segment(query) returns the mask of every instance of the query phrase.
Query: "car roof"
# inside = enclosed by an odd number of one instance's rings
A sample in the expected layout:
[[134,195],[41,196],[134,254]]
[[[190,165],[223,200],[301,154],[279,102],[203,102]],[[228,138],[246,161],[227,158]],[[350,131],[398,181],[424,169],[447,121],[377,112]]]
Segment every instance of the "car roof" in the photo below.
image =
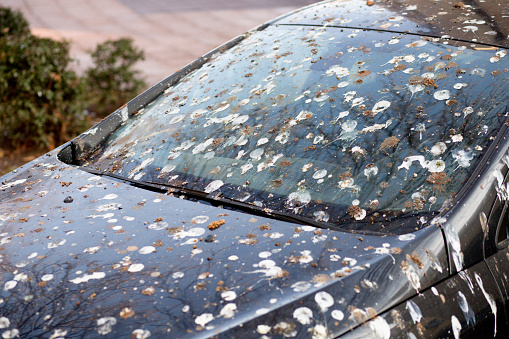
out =
[[322,2],[309,6],[278,19],[271,23],[281,25],[295,25],[332,26],[344,28],[365,29],[387,31],[397,33],[413,34],[462,41],[472,42],[501,47],[509,47],[508,37],[509,33],[509,1],[483,1],[467,4],[459,1],[427,0],[392,1],[388,2],[357,0],[346,1],[342,0],[335,0]]

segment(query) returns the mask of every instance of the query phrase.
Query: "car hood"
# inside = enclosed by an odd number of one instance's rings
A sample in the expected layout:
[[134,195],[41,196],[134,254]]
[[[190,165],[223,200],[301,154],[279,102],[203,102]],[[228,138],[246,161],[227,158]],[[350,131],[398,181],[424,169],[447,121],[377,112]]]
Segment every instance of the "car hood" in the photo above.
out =
[[20,337],[62,335],[94,336],[101,334],[117,337],[132,335],[142,338],[150,334],[186,337],[232,336],[236,332],[287,336],[316,334],[339,335],[445,277],[448,270],[442,235],[438,227],[432,226],[411,234],[381,237],[303,226],[261,217],[143,190],[108,178],[93,175],[59,162],[55,156],[57,150],[36,160],[17,172],[3,177],[0,194],[1,320],[20,332]]
[[509,47],[509,42],[507,38],[509,34],[509,23],[506,18],[509,12],[509,1],[487,1],[483,2],[471,1],[421,0],[370,1],[362,0],[336,0],[328,1],[306,7],[282,18],[273,23],[283,25],[287,24],[298,25],[333,26],[338,27],[387,31],[397,33],[412,34],[463,41],[467,41],[504,47]]

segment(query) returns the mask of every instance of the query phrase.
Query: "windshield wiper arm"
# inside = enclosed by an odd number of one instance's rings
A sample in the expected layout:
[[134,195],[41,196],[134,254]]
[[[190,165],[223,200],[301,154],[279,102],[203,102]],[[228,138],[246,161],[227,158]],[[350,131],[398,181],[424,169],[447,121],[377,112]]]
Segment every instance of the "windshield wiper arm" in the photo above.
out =
[[116,174],[105,171],[98,170],[81,167],[79,168],[86,172],[97,175],[102,176],[110,177],[121,181],[128,182],[133,186],[142,188],[162,193],[178,193],[187,195],[194,198],[205,199],[209,194],[205,192],[200,191],[186,188],[169,184],[155,183],[143,181],[132,179]]
[[143,181],[127,178],[123,176],[105,171],[98,170],[80,167],[81,170],[96,175],[110,177],[122,181],[127,182],[136,187],[167,194],[180,194],[190,198],[194,198],[208,202],[215,206],[224,205],[230,207],[256,215],[267,217],[274,219],[305,225],[328,229],[345,231],[345,229],[339,227],[334,224],[318,221],[314,219],[283,212],[260,207],[247,203],[221,196],[221,194],[213,194],[169,184],[157,183]]

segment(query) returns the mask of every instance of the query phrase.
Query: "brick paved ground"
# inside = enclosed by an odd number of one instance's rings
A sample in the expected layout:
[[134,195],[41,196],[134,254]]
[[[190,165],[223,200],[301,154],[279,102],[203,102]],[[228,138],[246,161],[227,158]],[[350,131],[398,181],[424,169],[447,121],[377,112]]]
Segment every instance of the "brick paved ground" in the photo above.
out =
[[81,71],[90,65],[90,59],[87,54],[97,43],[126,36],[132,37],[137,45],[145,51],[146,60],[139,65],[149,84],[153,85],[178,69],[226,41],[266,21],[299,7],[316,2],[316,0],[143,0],[0,0],[0,5],[10,7],[22,11],[29,22],[34,34],[57,39],[66,39],[72,42],[71,53],[77,61],[76,68]]

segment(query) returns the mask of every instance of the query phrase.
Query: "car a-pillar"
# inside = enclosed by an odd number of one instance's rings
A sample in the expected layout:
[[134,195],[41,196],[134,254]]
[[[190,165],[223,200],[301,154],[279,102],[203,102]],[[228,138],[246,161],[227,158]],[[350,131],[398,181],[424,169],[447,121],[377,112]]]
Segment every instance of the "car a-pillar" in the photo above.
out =
[[508,193],[509,175],[508,169],[509,161],[509,147],[507,147],[507,140],[509,137],[506,133],[500,148],[503,155],[498,164],[498,168],[493,170],[492,174],[495,178],[493,194],[496,197],[485,223],[483,220],[484,216],[480,215],[480,222],[484,224],[485,233],[483,246],[484,254],[484,261],[488,267],[493,278],[497,285],[507,320],[509,313],[509,191]]
[[[506,206],[509,195],[507,191],[507,171],[509,162],[508,149],[509,151],[508,127],[504,126],[486,152],[469,180],[458,196],[458,200],[440,222],[448,248],[451,277],[446,285],[458,285],[451,289],[447,288],[440,293],[445,299],[460,305],[461,313],[449,315],[455,317],[456,329],[461,335],[478,333],[478,329],[482,329],[483,337],[492,331],[494,337],[509,338],[506,310],[509,291],[507,276],[509,276],[509,256],[508,246],[506,226],[509,217],[505,216],[505,224],[501,219],[509,210]],[[476,314],[475,319],[469,319],[470,311]],[[454,324],[449,319],[451,330]]]

